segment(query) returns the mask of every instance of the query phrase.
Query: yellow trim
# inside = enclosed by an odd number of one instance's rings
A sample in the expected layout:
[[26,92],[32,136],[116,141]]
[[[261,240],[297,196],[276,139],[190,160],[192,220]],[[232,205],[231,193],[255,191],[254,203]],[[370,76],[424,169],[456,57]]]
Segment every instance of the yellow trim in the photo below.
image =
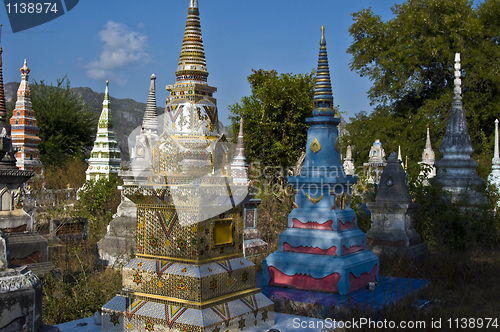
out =
[[158,295],[142,293],[135,292],[131,293],[135,296],[139,296],[149,298],[153,298],[158,300],[174,302],[181,303],[193,306],[209,306],[214,303],[222,301],[229,298],[240,297],[245,297],[241,295],[245,295],[249,294],[252,295],[257,294],[261,292],[260,288],[255,288],[228,294],[202,302],[198,302],[170,297]]
[[226,260],[239,257],[244,258],[241,253],[235,253],[237,254],[232,254],[224,256],[219,256],[215,258],[206,259],[202,260],[189,259],[185,258],[186,259],[180,258],[154,255],[142,254],[136,254],[137,257],[147,258],[151,258],[159,260],[165,260],[177,262],[185,262],[194,263],[198,265],[211,262],[218,261]]
[[319,198],[314,198],[310,197],[308,193],[306,193],[306,197],[314,204],[315,204],[321,201],[324,195],[323,192]]
[[311,144],[310,147],[311,151],[316,154],[317,152],[321,150],[321,146],[318,140],[315,138]]

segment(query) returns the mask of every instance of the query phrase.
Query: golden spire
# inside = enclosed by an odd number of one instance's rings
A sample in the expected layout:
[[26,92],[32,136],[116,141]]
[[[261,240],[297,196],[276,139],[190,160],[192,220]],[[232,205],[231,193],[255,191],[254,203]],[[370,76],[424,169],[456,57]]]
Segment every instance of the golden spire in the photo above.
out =
[[330,76],[325,37],[324,32],[324,25],[321,28],[321,34],[320,47],[317,71],[316,80],[314,91],[314,97],[313,116],[335,116],[335,114]]
[[176,70],[177,83],[196,83],[207,84],[208,73],[206,67],[206,63],[204,50],[201,31],[201,27],[199,15],[198,2],[197,0],[190,0],[190,6],[188,10],[188,14],[180,56],[177,71]]

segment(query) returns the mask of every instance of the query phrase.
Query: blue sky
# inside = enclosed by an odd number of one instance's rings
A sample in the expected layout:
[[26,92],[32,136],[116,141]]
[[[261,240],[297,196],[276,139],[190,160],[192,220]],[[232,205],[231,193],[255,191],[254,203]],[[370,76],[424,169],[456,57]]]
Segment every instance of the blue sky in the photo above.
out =
[[[110,96],[117,98],[129,98],[146,103],[151,73],[155,73],[157,88],[157,106],[164,107],[166,94],[165,85],[175,83],[175,72],[181,47],[189,0],[108,0],[104,1],[81,0],[76,7],[57,19],[22,32],[12,33],[5,8],[0,8],[0,21],[3,25],[1,44],[3,48],[3,68],[4,82],[20,81],[20,69],[25,58],[31,70],[30,80],[53,82],[67,74],[72,87],[86,86],[97,92],[104,92],[105,81],[109,80]],[[210,85],[219,88],[215,96],[218,101],[219,119],[224,125],[228,124],[228,106],[250,94],[250,87],[246,80],[252,69],[264,69],[290,73],[308,73],[317,66],[321,24],[325,27],[334,101],[349,117],[362,110],[372,112],[366,94],[371,85],[370,81],[349,70],[350,55],[345,52],[353,40],[347,31],[352,22],[351,13],[370,7],[386,21],[392,18],[391,8],[396,0],[287,0],[199,0],[200,16]]]

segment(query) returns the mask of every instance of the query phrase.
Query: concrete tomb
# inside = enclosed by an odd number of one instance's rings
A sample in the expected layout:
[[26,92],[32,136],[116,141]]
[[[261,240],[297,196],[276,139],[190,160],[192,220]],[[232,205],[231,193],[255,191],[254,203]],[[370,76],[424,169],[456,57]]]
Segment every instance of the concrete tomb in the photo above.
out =
[[389,157],[387,164],[381,176],[378,192],[374,202],[367,203],[367,206],[371,213],[372,226],[366,235],[368,249],[372,250],[375,254],[379,255],[385,252],[389,254],[396,252],[403,255],[417,257],[428,253],[428,249],[426,245],[422,243],[420,236],[413,227],[414,220],[413,213],[420,206],[416,203],[413,203],[409,191],[406,173],[397,157],[394,151]]

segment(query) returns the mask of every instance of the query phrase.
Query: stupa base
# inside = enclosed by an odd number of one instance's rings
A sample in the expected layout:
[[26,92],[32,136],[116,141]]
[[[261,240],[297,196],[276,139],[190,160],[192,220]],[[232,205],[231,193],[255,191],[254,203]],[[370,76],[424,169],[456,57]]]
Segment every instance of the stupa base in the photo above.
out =
[[213,306],[193,308],[183,307],[183,302],[175,303],[155,298],[155,301],[134,299],[119,295],[102,307],[102,331],[156,331],[182,332],[186,331],[197,332],[243,331],[252,328],[268,329],[274,325],[274,303],[260,292],[256,294],[237,298],[239,294],[234,294],[231,301],[219,303],[215,302]]
[[368,250],[364,250],[345,256],[336,256],[276,251],[265,259],[263,268],[264,278],[264,286],[287,287],[306,290],[326,292],[337,292],[344,295],[366,286],[368,282],[378,282],[379,259],[375,254]]
[[368,245],[367,249],[371,251],[376,255],[380,257],[380,256],[385,255],[391,256],[398,255],[408,257],[414,259],[422,259],[426,257],[430,254],[430,251],[425,243],[421,243],[419,244],[407,247],[401,247],[378,245]]

